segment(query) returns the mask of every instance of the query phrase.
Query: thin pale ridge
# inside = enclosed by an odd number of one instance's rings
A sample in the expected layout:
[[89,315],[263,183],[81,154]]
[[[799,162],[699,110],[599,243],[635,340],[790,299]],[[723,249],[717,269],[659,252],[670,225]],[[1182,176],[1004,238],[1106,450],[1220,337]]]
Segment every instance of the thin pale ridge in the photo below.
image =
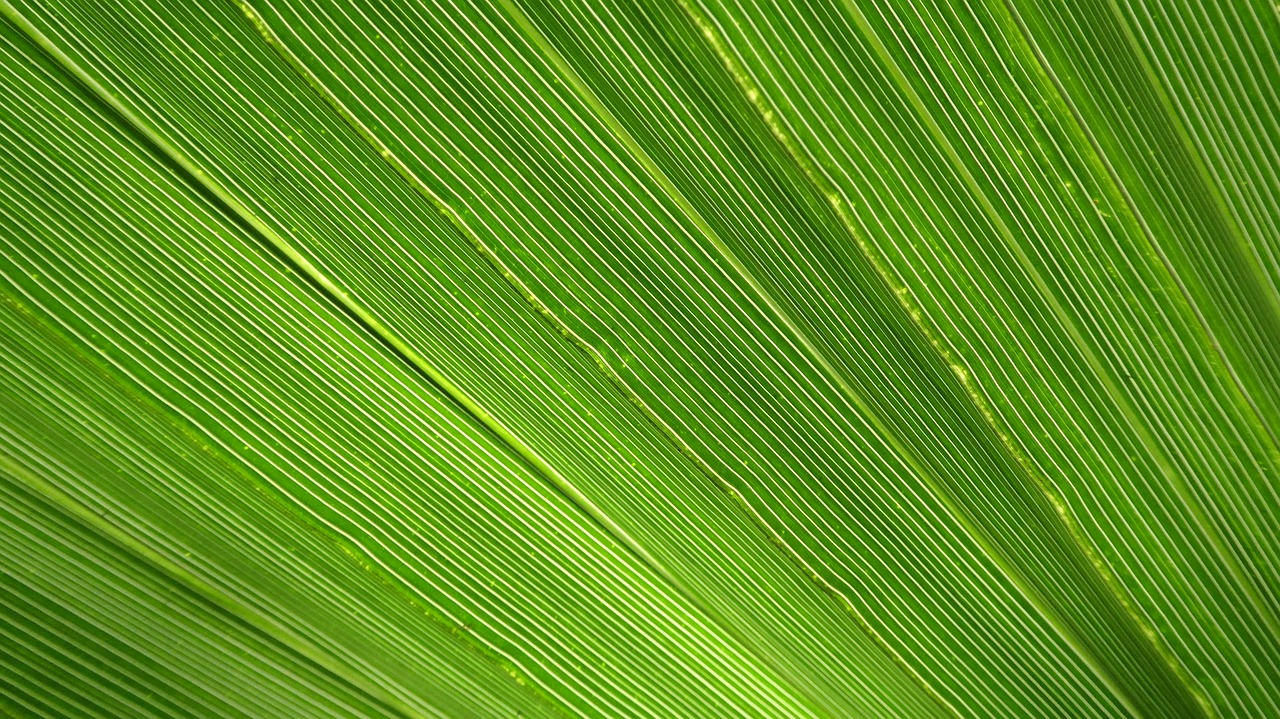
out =
[[[849,0],[843,3],[898,85],[988,216],[996,226],[999,233],[1050,306],[1055,315],[1140,437],[1147,448],[1211,542],[1220,558],[1230,569],[1236,579],[1251,596],[1256,593],[1234,557],[1226,547],[1182,477],[1173,467],[1130,402],[1120,391],[1111,375],[1103,366],[1059,301],[980,187],[951,144],[945,136],[859,9]],[[1133,616],[1146,636],[1152,640],[1160,654],[1176,662],[1170,666],[1180,677],[1191,677],[1166,647],[1153,629],[1136,612]],[[1216,713],[1198,685],[1192,683],[1187,686],[1202,709],[1211,717]],[[1129,600],[1118,597],[1125,606],[1133,606]]]
[[[1176,133],[1219,214],[1224,222],[1239,254],[1248,266],[1250,276],[1265,296],[1273,325],[1280,326],[1280,290],[1269,279],[1254,245],[1245,235],[1237,216],[1228,205],[1222,191],[1209,169],[1199,145],[1192,137],[1165,86],[1157,74],[1141,43],[1116,0],[1108,0],[1108,4],[1119,27],[1142,68],[1144,75]],[[1246,586],[1246,592],[1275,639],[1280,640],[1280,623],[1250,582]],[[1260,421],[1272,443],[1273,450],[1280,446],[1275,429],[1261,419],[1259,414]],[[1238,581],[1245,582],[1243,572],[1234,563],[1230,567],[1233,574],[1239,573]],[[1247,393],[1246,398],[1254,412],[1259,412]],[[1232,378],[1237,377],[1232,369]]]
[[1238,394],[1245,400],[1270,441],[1273,453],[1280,452],[1280,439],[1273,428],[1263,420],[1260,410],[1222,348],[1212,329],[1177,270],[1173,265],[1116,169],[1104,152],[1096,136],[1088,126],[1074,101],[1027,28],[1025,22],[1011,0],[1004,0],[1004,7],[1015,22],[1023,39],[1035,58],[1039,69],[1054,87],[1057,95],[1072,116],[1075,125],[1085,138],[1093,151],[1094,157],[1122,198],[1141,229],[1145,239],[1177,286],[1185,301],[1195,315],[1198,323],[1208,342],[1230,376]]
[[[345,309],[351,313],[472,415],[625,546],[672,585],[681,588],[680,582],[620,526],[545,460],[503,425],[492,415],[332,281],[273,230],[263,224],[260,232]],[[377,143],[377,137],[340,103],[277,37],[255,9],[242,0],[235,0],[239,9],[276,53],[362,135],[366,142]],[[474,236],[461,217],[420,181],[416,183],[440,213],[463,228],[466,234]],[[411,171],[383,145],[379,155],[407,177],[413,177]],[[237,201],[237,205],[244,214],[252,216],[249,210]]]
[[[882,424],[861,398],[786,314],[683,195],[658,167],[543,35],[511,0],[498,0],[517,24],[543,53],[579,96],[593,111],[706,237],[725,261],[731,266],[849,399],[872,420],[891,444],[918,471],[927,475],[910,454]],[[947,713],[959,717],[959,712],[926,681],[867,621],[847,598],[809,565],[777,534],[761,519],[761,529],[769,533],[770,541],[796,563],[826,593],[840,605],[901,670]],[[741,498],[740,493],[717,475],[712,476],[753,515],[758,516]]]

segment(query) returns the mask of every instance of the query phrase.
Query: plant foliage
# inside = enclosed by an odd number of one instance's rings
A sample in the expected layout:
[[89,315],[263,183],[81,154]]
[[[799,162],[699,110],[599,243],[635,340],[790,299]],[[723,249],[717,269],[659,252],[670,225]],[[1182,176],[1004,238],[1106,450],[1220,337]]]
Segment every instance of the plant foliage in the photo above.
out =
[[421,0],[0,0],[0,715],[91,717],[1280,717],[1280,12],[1260,0],[795,0]]

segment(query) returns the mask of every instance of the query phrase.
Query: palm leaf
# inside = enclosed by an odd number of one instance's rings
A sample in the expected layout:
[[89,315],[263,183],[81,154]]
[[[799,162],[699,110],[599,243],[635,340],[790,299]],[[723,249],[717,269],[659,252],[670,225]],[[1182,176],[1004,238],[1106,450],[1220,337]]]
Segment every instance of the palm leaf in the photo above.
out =
[[1280,292],[1277,15],[1264,4],[853,2],[785,3],[509,0],[477,4],[255,0],[202,4],[3,0],[0,202],[1,485],[0,710],[22,716],[1266,716],[1280,712],[1280,496]]

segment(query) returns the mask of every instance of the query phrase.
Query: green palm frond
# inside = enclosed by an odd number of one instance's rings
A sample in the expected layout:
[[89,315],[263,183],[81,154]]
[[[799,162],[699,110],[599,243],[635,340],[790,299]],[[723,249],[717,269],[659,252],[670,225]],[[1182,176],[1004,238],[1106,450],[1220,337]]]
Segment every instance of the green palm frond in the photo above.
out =
[[1280,714],[1280,12],[1264,2],[856,0],[497,0],[472,4],[390,0],[0,1],[0,715],[52,717],[1266,717]]

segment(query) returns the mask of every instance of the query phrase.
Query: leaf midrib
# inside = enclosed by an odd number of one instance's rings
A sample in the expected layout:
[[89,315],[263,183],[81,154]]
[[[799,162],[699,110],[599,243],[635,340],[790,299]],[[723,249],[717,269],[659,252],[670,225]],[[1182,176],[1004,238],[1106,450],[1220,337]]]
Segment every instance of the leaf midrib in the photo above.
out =
[[[719,237],[700,214],[564,60],[510,0],[499,0],[563,77],[710,242],[849,401],[853,403],[903,459],[920,475],[968,532],[1071,647],[1132,713],[1139,713],[1101,665],[1027,583],[1019,571],[993,545],[933,476],[850,384]],[[912,325],[961,383],[970,399],[1028,481],[1040,490],[1057,510],[1071,537],[1142,635],[1150,639],[1155,649],[1208,716],[1213,714],[1202,694],[1173,654],[1167,650],[1137,613],[1127,595],[1110,574],[1099,570],[1098,555],[1059,496],[1032,468],[1006,432],[1001,431],[982,392],[968,379],[973,375],[955,361],[949,349],[923,323],[922,314],[913,308],[906,293],[897,291],[889,273],[878,260],[847,213],[848,203],[819,173],[805,151],[788,134],[748,74],[726,50],[724,40],[688,0],[678,0],[682,10],[724,64],[725,68],[787,155],[830,206],[882,280],[912,318]],[[845,8],[941,148],[1027,272],[1095,371],[1105,380],[1110,379],[1074,325],[966,167],[860,10],[849,0],[843,0]],[[1136,415],[1126,403],[1128,419],[1136,422]],[[1116,391],[1113,381],[1107,387]],[[932,697],[936,693],[925,685]]]
[[[464,218],[425,183],[332,92],[320,80],[282,41],[261,15],[245,0],[233,0],[258,33],[285,63],[388,164],[418,193],[425,197],[435,208],[552,329],[585,354],[618,391],[657,428],[694,467],[728,495],[748,516],[770,543],[778,547],[829,595],[838,595],[838,600],[852,609],[852,604],[802,560],[749,504],[739,491],[722,478],[626,382],[612,367],[602,353],[575,332],[543,301],[467,223]],[[762,654],[747,637],[690,589],[582,493],[561,477],[577,496],[567,493],[576,504],[600,523],[683,596],[781,677],[814,707],[823,706],[787,677],[787,673]],[[552,480],[560,491],[566,490]]]
[[[289,264],[398,357],[457,404],[543,478],[685,599],[784,681],[793,692],[822,716],[831,712],[803,690],[743,634],[689,588],[622,527],[537,452],[368,310],[182,151],[173,145],[17,11],[7,0],[0,0],[0,10],[64,69],[163,156],[176,165],[181,174],[207,192],[287,260]],[[590,356],[594,364],[653,422],[699,470],[709,474],[769,534],[762,518],[731,488],[634,393],[596,350],[574,333],[519,279],[450,206],[425,184],[364,125],[279,39],[256,10],[243,0],[232,0],[240,12],[291,71],[296,74],[407,182],[433,206],[555,330]],[[417,719],[418,713],[405,714]]]
[[[568,84],[705,237],[725,263],[729,265],[817,367],[927,485],[956,520],[1073,650],[1134,716],[1140,714],[1127,695],[1092,654],[1063,622],[1019,571],[981,530],[921,460],[915,455],[772,296],[661,169],[512,0],[498,2]],[[808,178],[835,209],[843,226],[865,252],[865,243],[843,210],[839,196],[816,181],[811,161],[792,144],[784,141],[785,133],[772,120],[772,112],[765,107],[758,90],[743,88],[748,98],[779,141]],[[891,658],[947,712],[959,713],[876,633],[877,645],[890,654]],[[902,75],[855,6],[846,1],[846,6],[876,46],[882,61],[888,63],[896,77]],[[1061,501],[1031,474],[1022,462],[1014,462],[1056,506],[1062,506]],[[689,5],[681,1],[681,7],[699,27],[703,39],[709,39],[710,25],[698,22]],[[967,387],[967,395],[989,423],[992,417],[974,397],[974,391]],[[913,104],[929,120],[919,98],[912,96]],[[746,73],[731,73],[740,89]],[[917,320],[912,324],[928,340],[932,339]],[[1083,538],[1068,525],[1068,531],[1076,542],[1083,543]],[[973,190],[979,192],[971,174],[965,173]],[[855,615],[860,627],[869,628],[860,615]],[[1100,575],[1110,591],[1117,590]],[[927,342],[937,352],[940,343]],[[1021,455],[1012,447],[1005,448],[1016,456]],[[947,144],[945,148],[953,156],[956,151]],[[939,130],[934,138],[945,142]],[[722,50],[718,53],[722,59],[729,57]],[[1001,438],[1008,436],[993,427]],[[910,90],[902,78],[903,91]],[[938,359],[947,360],[940,350]],[[986,206],[991,202],[983,196]]]
[[[307,279],[312,282],[332,301],[384,344],[398,357],[427,378],[585,512],[644,561],[648,553],[551,466],[364,308],[217,181],[161,135],[62,50],[7,0],[0,0],[0,13],[19,29],[62,68],[163,156],[174,164],[187,179],[212,195],[228,211],[281,254]],[[412,719],[424,716],[347,667],[339,676],[355,678],[354,684],[380,700]],[[30,483],[19,465],[7,461],[2,467],[78,516],[84,513],[75,509],[76,499],[59,496],[57,488],[34,477]],[[146,548],[113,526],[96,527],[133,551],[130,541]],[[318,649],[301,652],[326,668],[343,666]],[[173,574],[172,568],[145,554],[138,554],[168,574]],[[671,575],[653,559],[656,571],[666,579]],[[219,593],[213,585],[201,582],[199,589]],[[268,631],[270,636],[295,649],[289,642]],[[547,687],[538,690],[548,692],[559,702],[564,702]],[[174,574],[185,585],[188,578]],[[271,622],[265,617],[254,625]]]
[[[723,260],[734,270],[751,291],[749,301],[762,303],[767,310],[784,329],[791,339],[854,407],[869,420],[876,430],[913,469],[917,474],[926,480],[935,495],[947,506],[948,510],[1019,589],[1066,642],[1132,712],[1137,713],[1125,694],[1111,679],[1108,673],[1048,606],[1015,566],[1010,562],[943,487],[937,479],[870,406],[819,348],[736,256],[683,194],[656,164],[560,54],[515,4],[509,0],[500,0],[500,4],[517,26],[548,60],[558,74],[625,148],[710,243]],[[597,352],[564,325],[492,251],[470,230],[456,213],[451,210],[424,184],[380,141],[359,122],[279,41],[256,13],[249,9],[245,13],[263,36],[295,71],[303,75],[309,85],[323,96],[328,104],[356,129],[359,135],[372,145],[381,157],[395,168],[415,189],[428,197],[499,272],[560,334],[591,356],[592,361],[619,389],[630,402],[638,407],[675,444],[677,449],[694,463],[705,475],[709,469],[683,441],[627,387]],[[840,604],[843,610],[853,615],[856,621],[894,661],[904,671],[948,712],[956,713],[954,709],[883,641],[845,598],[801,560],[797,562],[805,573]],[[1004,444],[1004,450],[1013,456],[1019,471],[1027,476],[1022,479],[1028,481],[1046,495],[1051,503],[1060,510],[1066,508],[1045,482],[1026,466],[1026,461],[1016,447],[1011,445],[1007,435],[999,430],[984,399],[970,386],[963,382],[968,373],[960,370],[957,374],[965,386],[966,393]],[[758,516],[741,498],[739,494],[712,471],[709,475],[722,489],[726,489],[735,500],[767,534],[768,538],[794,562],[800,559]],[[838,194],[815,182],[818,188],[834,207],[846,229],[866,252],[870,252],[843,208]],[[1096,554],[1070,522],[1070,514],[1059,511],[1059,516],[1065,518],[1069,534],[1090,561],[1090,565],[1097,569]],[[1101,579],[1109,592],[1116,594],[1129,619],[1144,629],[1139,619],[1133,615],[1131,607],[1120,590],[1108,581],[1109,577],[1103,573]],[[949,353],[924,327],[917,326],[944,362],[954,368],[958,365],[950,360]],[[805,155],[794,147],[787,147],[792,159],[800,163],[811,181],[817,176],[810,165],[801,160]],[[778,138],[777,125],[771,125],[774,135]],[[242,0],[238,0],[243,11],[248,5]],[[990,205],[989,199],[982,195],[979,199]],[[1150,637],[1152,632],[1140,631],[1142,635]],[[751,100],[759,107],[758,95]],[[1194,688],[1188,687],[1193,695],[1198,696]],[[967,178],[971,184],[975,182],[970,174]],[[985,207],[988,212],[993,213],[995,208]],[[901,300],[905,299],[898,293],[893,293]],[[948,147],[952,155],[956,151]],[[1167,660],[1168,655],[1161,653]]]

